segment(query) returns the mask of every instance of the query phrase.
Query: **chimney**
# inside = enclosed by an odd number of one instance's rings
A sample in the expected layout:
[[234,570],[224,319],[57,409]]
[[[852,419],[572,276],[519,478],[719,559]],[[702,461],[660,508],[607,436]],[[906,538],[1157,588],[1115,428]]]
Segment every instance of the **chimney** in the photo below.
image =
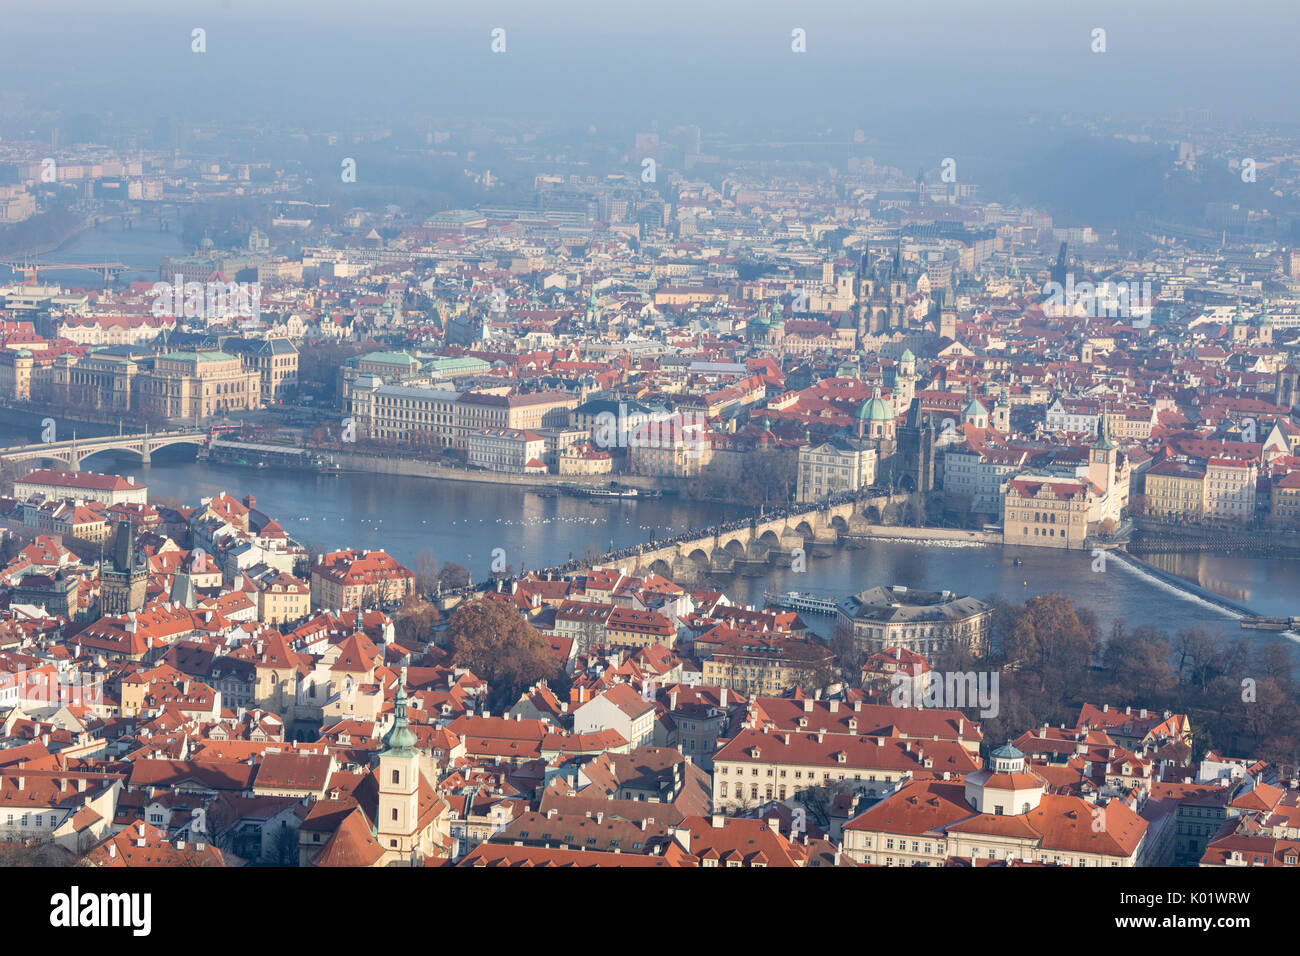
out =
[[108,852],[111,859],[116,859],[116,844],[110,842],[108,846]]
[[724,825],[724,815],[716,813],[712,815],[711,822],[712,829],[721,829]]
[[779,828],[780,824],[779,818],[773,817],[768,819],[767,823],[771,831],[779,834],[780,830]]
[[728,690],[725,686],[720,689],[719,698],[720,706],[725,707],[727,706],[728,698]]
[[811,713],[813,709],[814,702],[812,698],[805,697],[803,701],[803,709],[805,713]]
[[675,688],[669,695],[670,711],[675,710],[677,706],[678,692]]
[[595,821],[598,825],[603,822],[604,812],[599,810],[595,815]]
[[829,711],[833,714],[838,712],[838,708],[839,702],[836,700],[832,700],[828,702]]
[[86,778],[82,777],[78,779],[78,792],[85,792],[87,784]]
[[25,789],[25,777],[19,776],[17,779],[17,789],[21,791]]

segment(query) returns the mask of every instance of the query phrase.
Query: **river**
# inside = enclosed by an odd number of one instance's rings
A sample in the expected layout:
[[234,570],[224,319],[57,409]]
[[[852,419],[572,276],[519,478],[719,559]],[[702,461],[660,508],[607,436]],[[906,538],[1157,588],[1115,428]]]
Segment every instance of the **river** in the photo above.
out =
[[[422,552],[467,567],[478,581],[488,576],[496,549],[503,549],[504,562],[517,570],[551,565],[743,515],[744,508],[671,497],[645,502],[599,501],[570,497],[542,498],[519,487],[380,475],[346,474],[329,477],[284,470],[198,463],[184,446],[160,451],[147,468],[129,453],[100,453],[82,467],[136,476],[148,484],[152,498],[176,498],[190,504],[224,491],[237,496],[254,495],[258,508],[278,519],[292,537],[314,548],[358,547],[385,550],[412,567]],[[1132,626],[1153,625],[1171,633],[1197,626],[1231,637],[1276,641],[1277,635],[1241,630],[1236,616],[1158,578],[1122,557],[1109,559],[1099,572],[1090,553],[1021,547],[953,546],[885,540],[857,549],[839,547],[823,558],[809,555],[805,572],[775,567],[757,577],[729,576],[718,582],[734,600],[760,605],[766,592],[804,590],[839,598],[875,584],[893,584],[1018,600],[1057,590],[1096,612],[1105,634],[1117,618]],[[1265,616],[1297,614],[1294,596],[1300,586],[1300,560],[1199,554],[1149,556],[1150,563]],[[0,444],[15,444],[36,439],[21,428],[0,429]],[[828,633],[830,619],[807,615],[815,631]]]
[[[122,262],[129,268],[120,275],[118,282],[123,284],[133,281],[159,282],[159,269],[162,257],[183,255],[188,252],[180,238],[177,207],[165,207],[170,229],[164,231],[159,228],[158,212],[132,216],[133,229],[123,228],[120,218],[111,219],[101,216],[100,224],[73,237],[56,250],[41,256],[37,260],[73,263]],[[103,279],[96,273],[84,270],[50,270],[40,272],[42,281],[61,283],[72,288],[98,288],[104,285]],[[0,278],[21,278],[0,265]]]

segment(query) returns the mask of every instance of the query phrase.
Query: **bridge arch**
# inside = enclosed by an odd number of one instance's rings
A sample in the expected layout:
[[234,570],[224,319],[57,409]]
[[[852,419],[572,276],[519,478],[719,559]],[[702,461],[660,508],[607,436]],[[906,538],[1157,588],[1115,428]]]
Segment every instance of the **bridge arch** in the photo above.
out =
[[760,561],[767,561],[775,554],[780,553],[782,549],[780,537],[776,532],[769,528],[752,541],[749,550],[751,560]]
[[648,569],[650,573],[659,575],[670,580],[672,579],[673,575],[671,563],[663,558],[657,558],[650,564]]
[[807,540],[813,540],[815,537],[815,531],[809,521],[805,520],[798,523],[794,528],[794,532],[800,535]]
[[746,556],[746,549],[744,543],[738,538],[731,538],[723,544],[722,549],[729,553],[734,558],[743,560]]

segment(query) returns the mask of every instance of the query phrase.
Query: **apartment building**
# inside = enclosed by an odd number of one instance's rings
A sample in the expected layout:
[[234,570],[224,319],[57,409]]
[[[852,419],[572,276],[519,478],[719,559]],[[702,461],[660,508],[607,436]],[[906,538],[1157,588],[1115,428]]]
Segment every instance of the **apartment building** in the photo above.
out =
[[414,588],[414,574],[385,552],[350,549],[320,555],[317,562],[312,568],[310,586],[312,606],[338,611],[345,609],[402,601]]
[[25,498],[36,495],[52,498],[82,498],[102,502],[107,505],[127,504],[147,504],[147,486],[136,482],[134,478],[88,472],[65,471],[49,469],[37,469],[14,481],[14,497]]
[[842,436],[836,436],[825,442],[799,449],[797,464],[797,485],[796,500],[800,503],[814,502],[841,492],[863,490],[875,483],[877,470],[877,450],[873,442]]
[[1254,520],[1256,499],[1256,469],[1252,463],[1238,459],[1216,457],[1208,459],[1205,472],[1205,496],[1204,517],[1209,520],[1222,521],[1235,524],[1245,524]]
[[970,512],[1002,518],[1003,488],[1008,477],[1021,472],[1028,458],[1028,452],[1006,448],[963,444],[948,449],[943,456],[943,485],[945,496],[950,505],[956,501],[969,502]]
[[482,428],[468,434],[466,460],[469,465],[491,471],[518,474],[546,473],[547,469],[544,463],[546,440],[544,436],[525,429],[501,428]]
[[356,424],[358,436],[383,441],[426,441],[440,447],[468,453],[471,434],[485,430],[503,430],[536,431],[543,428],[567,426],[571,411],[578,403],[577,397],[557,392],[544,392],[521,395],[498,395],[410,385],[384,385],[376,376],[358,377],[347,390],[348,409]]
[[1270,489],[1270,502],[1269,523],[1275,527],[1294,528],[1300,525],[1300,471],[1294,471],[1273,480]]
[[813,787],[834,787],[842,783],[871,797],[882,797],[892,792],[903,779],[919,773],[962,775],[979,769],[974,757],[957,742],[941,740],[906,740],[893,737],[837,733],[819,728],[800,731],[778,731],[767,726],[743,729],[714,755],[714,811],[735,812],[773,801],[786,801]]
[[736,628],[720,624],[696,638],[694,645],[696,655],[702,662],[703,684],[711,686],[725,687],[743,694],[781,695],[797,686],[811,688],[823,686],[830,672],[833,655],[821,644],[787,635]]
[[581,734],[612,730],[620,734],[632,748],[653,744],[656,707],[654,699],[646,697],[626,684],[618,684],[575,709],[573,713],[574,733]]
[[1168,520],[1201,521],[1205,514],[1205,466],[1168,458],[1152,466],[1145,475],[1145,508],[1148,515]]

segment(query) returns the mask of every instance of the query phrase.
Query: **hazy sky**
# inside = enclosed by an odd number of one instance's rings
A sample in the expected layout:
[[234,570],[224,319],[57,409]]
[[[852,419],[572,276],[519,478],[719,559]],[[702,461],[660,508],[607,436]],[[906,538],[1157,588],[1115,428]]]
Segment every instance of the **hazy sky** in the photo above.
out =
[[[1299,73],[1295,51],[1300,4],[1292,0],[1089,0],[923,0],[827,2],[669,0],[645,5],[618,0],[543,0],[454,4],[399,0],[6,0],[0,11],[6,54],[0,62],[0,111],[31,107],[151,117],[166,113],[199,123],[206,116],[351,118],[387,114],[461,115],[718,122],[733,117],[769,121],[774,131],[821,122],[843,127],[872,122],[961,123],[981,115],[1078,112],[1159,113],[1183,107],[1211,108],[1217,116],[1293,119]],[[190,52],[190,30],[207,30],[207,53]],[[507,52],[490,53],[490,30],[505,28]],[[807,30],[807,53],[791,52],[791,29]],[[1091,53],[1091,31],[1106,29],[1107,53]]]

